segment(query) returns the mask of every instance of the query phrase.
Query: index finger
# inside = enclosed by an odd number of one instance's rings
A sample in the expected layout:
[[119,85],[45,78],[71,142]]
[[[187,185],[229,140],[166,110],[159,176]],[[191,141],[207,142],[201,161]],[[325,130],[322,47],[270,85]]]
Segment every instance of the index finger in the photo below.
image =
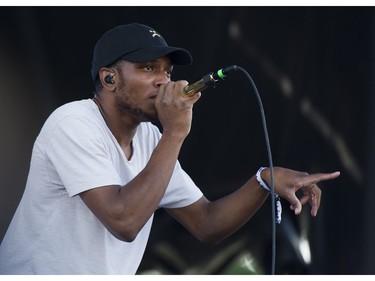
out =
[[331,173],[318,173],[305,176],[302,180],[302,187],[310,186],[318,183],[322,181],[331,180],[337,178],[340,174],[339,170],[335,172]]

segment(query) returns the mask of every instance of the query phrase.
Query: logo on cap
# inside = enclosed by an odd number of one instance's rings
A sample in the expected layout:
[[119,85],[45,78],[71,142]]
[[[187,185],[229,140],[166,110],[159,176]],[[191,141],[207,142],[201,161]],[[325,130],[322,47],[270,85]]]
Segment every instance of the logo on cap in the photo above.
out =
[[157,32],[154,30],[149,30],[150,33],[152,33],[152,37],[157,37],[155,36],[161,37],[161,35]]

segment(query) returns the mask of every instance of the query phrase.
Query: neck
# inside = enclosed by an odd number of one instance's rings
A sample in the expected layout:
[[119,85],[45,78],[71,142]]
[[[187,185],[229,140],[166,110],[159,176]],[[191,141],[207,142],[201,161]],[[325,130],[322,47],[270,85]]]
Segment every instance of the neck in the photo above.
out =
[[95,94],[93,100],[96,104],[108,127],[117,140],[121,147],[126,148],[130,146],[133,138],[136,132],[136,130],[139,124],[131,124],[128,119],[117,112],[113,102],[107,101],[110,99],[103,98],[102,95]]

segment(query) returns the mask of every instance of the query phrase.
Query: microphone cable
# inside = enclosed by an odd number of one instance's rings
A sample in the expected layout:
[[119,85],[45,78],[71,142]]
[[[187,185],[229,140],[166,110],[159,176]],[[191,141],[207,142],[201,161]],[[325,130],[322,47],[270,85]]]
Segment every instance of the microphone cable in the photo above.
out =
[[[209,86],[215,84],[219,79],[217,78],[225,79],[226,75],[234,70],[238,70],[244,74],[251,84],[256,96],[258,103],[261,115],[262,124],[266,145],[267,150],[270,173],[270,186],[272,215],[272,250],[271,275],[275,275],[276,255],[276,211],[278,212],[280,211],[275,209],[276,201],[276,197],[278,201],[279,199],[274,190],[274,181],[273,162],[272,157],[271,148],[265,115],[262,101],[260,95],[256,86],[251,76],[245,69],[241,67],[236,65],[232,65],[221,69],[216,73],[207,76],[199,82],[204,84],[205,86]],[[281,221],[281,213],[278,213],[278,223],[282,222]],[[277,206],[281,208],[281,205]],[[280,202],[276,203],[281,204]]]
[[265,114],[262,101],[260,95],[256,86],[252,78],[248,72],[243,68],[236,65],[232,66],[234,70],[238,70],[244,74],[247,78],[251,84],[256,96],[258,103],[261,115],[262,125],[266,144],[270,173],[270,183],[271,197],[272,219],[272,254],[271,271],[271,275],[275,275],[276,251],[276,213],[275,206],[276,204],[275,199],[274,182],[273,163],[271,149]]
[[[192,84],[186,85],[183,90],[184,97],[189,97],[193,95],[197,92],[201,91],[211,86],[215,86],[218,81],[223,80],[231,71],[238,70],[244,74],[247,78],[251,84],[256,96],[260,110],[262,123],[266,145],[267,150],[270,173],[270,185],[269,187],[271,195],[272,217],[272,251],[271,274],[274,275],[275,273],[276,249],[276,222],[279,223],[281,222],[281,204],[279,198],[276,194],[274,190],[274,177],[272,156],[271,149],[265,115],[262,101],[260,95],[254,82],[252,78],[248,72],[244,68],[234,65],[220,69],[216,72],[210,73],[206,75],[201,79]],[[277,202],[277,210],[274,208]],[[277,219],[276,216],[276,210],[277,212]]]

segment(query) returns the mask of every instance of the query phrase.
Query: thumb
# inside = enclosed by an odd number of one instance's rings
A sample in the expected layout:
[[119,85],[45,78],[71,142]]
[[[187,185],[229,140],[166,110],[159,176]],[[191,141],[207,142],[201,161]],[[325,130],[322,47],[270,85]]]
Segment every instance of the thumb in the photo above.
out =
[[294,195],[293,198],[294,196],[293,200],[289,201],[291,205],[290,204],[290,209],[293,210],[294,210],[295,215],[299,215],[300,214],[302,209],[302,205],[299,199]]

